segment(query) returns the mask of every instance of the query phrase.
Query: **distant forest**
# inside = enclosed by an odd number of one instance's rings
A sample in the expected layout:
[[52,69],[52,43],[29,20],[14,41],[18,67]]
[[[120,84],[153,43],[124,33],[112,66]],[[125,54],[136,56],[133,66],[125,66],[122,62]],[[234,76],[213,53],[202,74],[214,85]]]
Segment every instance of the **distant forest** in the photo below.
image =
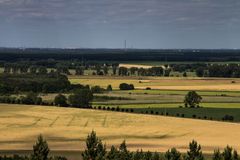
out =
[[183,61],[187,62],[190,61],[197,62],[202,61],[206,62],[233,61],[240,61],[240,50],[222,49],[213,50],[203,49],[197,50],[199,49],[137,49],[51,49],[29,48],[25,49],[17,48],[0,48],[0,61],[15,62],[19,60],[47,60],[51,59],[58,60],[76,60],[99,61],[158,61],[167,62],[171,61],[175,62],[179,61]]

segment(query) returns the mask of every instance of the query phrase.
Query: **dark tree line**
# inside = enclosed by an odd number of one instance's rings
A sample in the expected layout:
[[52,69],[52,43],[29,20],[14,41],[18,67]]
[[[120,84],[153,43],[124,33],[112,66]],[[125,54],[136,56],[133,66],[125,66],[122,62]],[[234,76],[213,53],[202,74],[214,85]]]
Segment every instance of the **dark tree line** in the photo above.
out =
[[[114,145],[111,147],[110,151],[107,151],[106,147],[107,146],[102,143],[101,139],[99,139],[94,131],[92,131],[92,133],[88,135],[87,139],[86,140],[86,146],[85,150],[82,154],[83,160],[202,160],[206,159],[203,154],[201,146],[194,140],[189,143],[189,148],[186,154],[183,154],[179,152],[176,148],[172,148],[165,152],[166,153],[148,152],[143,152],[142,150],[138,150],[134,152],[129,151],[127,147],[127,145],[125,141],[123,141],[117,149]],[[233,150],[231,147],[227,146],[222,153],[218,150],[215,150],[213,156],[212,154],[212,159],[215,160],[239,160],[239,156],[236,150]]]
[[24,59],[25,60],[57,60],[82,60],[84,59],[90,61],[160,61],[164,62],[171,61],[193,61],[197,62],[202,61],[210,62],[217,61],[236,61],[240,60],[240,50],[222,49],[196,49],[198,50],[192,49],[180,49],[182,50],[176,49],[127,49],[129,50],[121,49],[65,49],[31,48],[22,49],[14,48],[0,48],[0,59],[4,61],[15,61]]
[[0,77],[0,94],[16,93],[21,92],[34,92],[53,93],[60,92],[66,90],[70,90],[75,85],[71,85],[66,76],[58,74],[53,73],[53,74],[36,75],[32,74],[16,74],[18,75],[12,74],[1,74]]
[[[127,145],[125,141],[122,142],[118,148],[113,145],[109,151],[107,151],[106,145],[102,143],[101,139],[97,138],[96,132],[92,131],[87,137],[86,141],[86,145],[85,149],[82,154],[82,159],[85,160],[202,160],[206,159],[203,154],[201,146],[194,140],[189,143],[189,147],[187,153],[183,153],[179,152],[176,148],[172,148],[164,153],[152,152],[143,152],[142,150],[138,150],[134,152],[128,150]],[[50,149],[46,140],[40,135],[37,140],[33,147],[32,154],[24,156],[17,155],[9,156],[0,156],[0,160],[67,160],[67,157],[55,156],[49,156]],[[239,160],[238,152],[231,147],[227,145],[222,152],[218,149],[214,151],[211,160]]]

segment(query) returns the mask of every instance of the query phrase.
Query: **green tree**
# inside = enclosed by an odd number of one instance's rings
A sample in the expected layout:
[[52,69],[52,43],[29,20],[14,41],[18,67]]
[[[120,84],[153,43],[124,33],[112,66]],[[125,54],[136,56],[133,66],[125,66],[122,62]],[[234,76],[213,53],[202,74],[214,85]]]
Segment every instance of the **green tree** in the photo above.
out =
[[144,160],[151,160],[152,158],[152,153],[149,151],[145,153],[144,156]]
[[93,93],[103,93],[104,91],[104,89],[97,85],[98,86],[95,86],[91,87],[92,94]]
[[152,160],[160,160],[160,156],[159,153],[155,152],[152,157]]
[[120,144],[119,151],[119,159],[122,160],[131,160],[131,156],[132,157],[130,152],[128,151],[125,140]]
[[186,107],[188,107],[189,106],[194,108],[195,107],[201,102],[202,99],[203,98],[194,91],[189,91],[185,97],[184,102]]
[[134,90],[134,85],[132,84],[122,83],[119,85],[119,89],[122,90]]
[[172,149],[167,151],[165,154],[165,158],[168,160],[180,160],[181,158],[181,153],[177,151],[177,149],[176,148],[172,148]]
[[211,159],[216,160],[222,160],[222,154],[221,154],[219,149],[218,149],[214,151],[213,158]]
[[89,134],[86,140],[86,148],[84,152],[82,154],[83,160],[104,160],[106,155],[106,146],[102,144],[101,140],[96,136],[96,132],[92,131],[90,135]]
[[38,73],[41,74],[47,74],[48,72],[46,67],[41,66],[41,67],[38,68]]
[[233,160],[239,160],[239,156],[236,150],[234,150],[233,155]]
[[232,154],[233,150],[232,147],[228,146],[225,148],[224,147],[223,158],[225,160],[232,160],[233,158],[233,152]]
[[204,75],[204,68],[202,67],[198,67],[196,70],[196,75],[199,77],[203,77]]
[[108,85],[106,90],[108,91],[112,91],[113,90],[111,85]]
[[104,74],[105,75],[109,74],[108,73],[108,66],[105,65],[103,68]]
[[38,94],[37,93],[29,92],[26,96],[22,96],[20,97],[22,105],[23,104],[35,104],[40,105],[42,102],[42,98],[38,96]]
[[144,160],[144,154],[142,150],[141,151],[137,150],[134,154],[132,159],[135,160]]
[[194,141],[190,142],[189,147],[189,151],[187,151],[187,154],[185,158],[187,160],[204,160],[204,158],[201,150],[201,146],[200,145],[199,146],[197,142],[193,140]]
[[187,77],[187,73],[185,71],[183,74],[183,77]]
[[118,155],[119,157],[118,153],[119,153],[116,147],[112,146],[110,151],[108,153],[106,157],[107,160],[114,160],[118,159]]
[[56,105],[62,107],[66,107],[67,105],[67,99],[64,95],[60,94],[58,94],[54,99],[55,106]]
[[34,160],[48,160],[48,155],[50,151],[50,150],[46,141],[46,140],[43,139],[42,135],[40,135],[37,140],[36,144],[33,147],[33,154],[31,155],[31,159]]
[[35,66],[31,66],[30,69],[29,69],[31,74],[36,74],[37,72],[37,67]]
[[75,72],[76,75],[84,75],[84,67],[76,67]]
[[80,89],[78,90],[77,90],[72,94],[68,97],[68,100],[71,106],[74,107],[79,107],[88,108],[90,104],[90,103],[93,99],[93,95],[91,91],[88,89]]

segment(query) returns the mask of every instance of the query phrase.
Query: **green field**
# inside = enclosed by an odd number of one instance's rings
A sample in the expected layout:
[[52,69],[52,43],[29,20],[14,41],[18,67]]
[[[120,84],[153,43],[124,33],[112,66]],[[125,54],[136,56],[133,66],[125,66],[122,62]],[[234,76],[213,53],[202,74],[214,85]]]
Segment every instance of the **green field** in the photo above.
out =
[[[112,92],[106,93],[102,95],[117,97],[126,97],[132,100],[117,100],[95,101],[93,102],[94,106],[116,107],[132,109],[136,112],[143,113],[165,114],[167,111],[170,116],[179,116],[184,114],[184,117],[190,118],[194,117],[204,119],[222,120],[225,115],[229,115],[234,117],[234,121],[240,121],[240,79],[224,78],[176,78],[138,77],[110,77],[106,78],[100,77],[96,78],[84,77],[71,77],[70,80],[73,83],[79,83],[93,85],[99,85],[105,88],[109,83],[116,89]],[[204,108],[194,109],[179,108],[179,106],[184,107],[183,101],[185,96],[189,90],[196,90],[198,94],[202,96],[203,100],[200,106]],[[118,90],[118,85],[123,82],[134,84],[137,89],[130,91],[122,91]],[[143,89],[147,87],[153,88],[150,90]],[[235,84],[230,82],[235,81]]]

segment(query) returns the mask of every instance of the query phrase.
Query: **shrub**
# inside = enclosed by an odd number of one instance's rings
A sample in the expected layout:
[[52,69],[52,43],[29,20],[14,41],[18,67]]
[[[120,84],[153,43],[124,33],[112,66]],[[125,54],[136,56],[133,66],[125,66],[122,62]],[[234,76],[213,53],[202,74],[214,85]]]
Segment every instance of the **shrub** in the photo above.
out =
[[121,83],[119,86],[120,90],[134,90],[134,85],[133,84]]
[[55,106],[56,105],[61,107],[65,107],[69,104],[67,104],[67,99],[64,95],[60,94],[58,94],[54,99]]
[[108,85],[106,90],[108,91],[112,91],[113,90],[111,85]]
[[92,93],[102,93],[106,90],[105,89],[100,87],[101,86],[95,86],[91,87],[91,89]]

